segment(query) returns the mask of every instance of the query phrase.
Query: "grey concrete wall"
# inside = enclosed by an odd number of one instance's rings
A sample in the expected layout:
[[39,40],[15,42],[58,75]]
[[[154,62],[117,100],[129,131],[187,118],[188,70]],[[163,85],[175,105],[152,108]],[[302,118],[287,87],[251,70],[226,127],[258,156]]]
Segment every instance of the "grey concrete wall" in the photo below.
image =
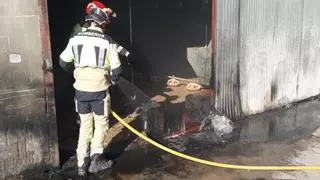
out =
[[[42,70],[44,55],[49,56],[48,50],[50,46],[48,41],[44,42],[42,36],[48,33],[46,25],[45,8],[46,0],[30,0],[26,1],[16,0],[2,0],[0,6],[0,103],[1,107],[0,112],[0,179],[26,171],[44,167],[45,166],[57,166],[59,161],[58,154],[55,116],[53,104],[49,105],[50,93],[44,82],[46,81],[47,86],[52,88],[52,76]],[[45,48],[48,52],[43,52]]]
[[314,96],[319,94],[320,85],[318,80],[320,76],[319,70],[320,64],[318,53],[319,47],[319,11],[320,5],[319,1],[313,0],[293,0],[289,1],[277,0],[237,0],[227,1],[217,0],[216,29],[216,85],[217,95],[216,108],[234,119],[247,115],[259,113]]

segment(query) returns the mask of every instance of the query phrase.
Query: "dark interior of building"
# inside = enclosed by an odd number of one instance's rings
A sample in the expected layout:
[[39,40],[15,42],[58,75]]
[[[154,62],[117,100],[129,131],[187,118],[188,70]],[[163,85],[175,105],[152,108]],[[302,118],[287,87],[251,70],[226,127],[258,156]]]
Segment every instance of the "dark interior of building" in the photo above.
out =
[[[187,60],[186,53],[187,47],[201,47],[207,45],[211,39],[211,1],[207,0],[155,0],[151,1],[147,0],[132,1],[128,0],[106,0],[104,3],[117,13],[117,17],[108,27],[107,32],[114,40],[131,51],[134,62],[134,66],[127,65],[125,57],[121,59],[125,69],[121,76],[130,81],[134,79],[136,85],[148,95],[152,97],[162,92],[165,87],[165,83],[168,75],[174,75],[186,78],[193,78],[197,76]],[[76,122],[77,116],[74,110],[73,95],[74,91],[72,86],[73,80],[72,74],[64,73],[58,66],[59,55],[67,44],[74,25],[78,22],[85,16],[85,7],[91,1],[87,0],[77,1],[79,0],[48,0],[49,14],[49,18],[51,39],[52,57],[54,68],[56,107],[58,126],[58,131],[61,163],[75,151],[75,143],[78,135]]]

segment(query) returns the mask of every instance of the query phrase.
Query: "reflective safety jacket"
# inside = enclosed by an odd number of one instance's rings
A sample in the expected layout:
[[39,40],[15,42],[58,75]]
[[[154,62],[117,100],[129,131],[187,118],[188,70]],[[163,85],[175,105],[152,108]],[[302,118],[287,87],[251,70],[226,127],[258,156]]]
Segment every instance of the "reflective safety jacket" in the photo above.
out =
[[[80,24],[82,23],[78,23],[74,26],[73,31],[71,36],[74,36],[81,32],[83,32],[87,30],[89,25],[87,24],[89,23],[83,23],[83,25]],[[106,33],[105,36],[117,46],[117,50],[120,55],[128,57],[130,54],[130,52],[126,49],[120,45],[116,42],[111,39]]]
[[97,92],[107,90],[110,85],[110,81],[117,81],[122,70],[120,60],[118,55],[117,46],[113,41],[108,38],[108,36],[104,35],[100,28],[89,27],[88,30],[79,33],[71,38],[65,50],[61,53],[60,57],[59,64],[65,71],[70,71],[71,68],[74,67],[74,76],[75,80],[74,87],[76,90],[90,92]]

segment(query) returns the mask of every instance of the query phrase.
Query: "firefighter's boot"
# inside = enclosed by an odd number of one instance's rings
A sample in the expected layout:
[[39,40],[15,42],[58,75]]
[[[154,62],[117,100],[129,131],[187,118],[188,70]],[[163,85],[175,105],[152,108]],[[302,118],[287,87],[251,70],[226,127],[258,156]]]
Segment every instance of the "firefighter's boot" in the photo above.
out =
[[81,176],[86,176],[88,172],[88,169],[90,165],[91,159],[90,161],[90,157],[86,157],[84,160],[84,164],[82,166],[78,167],[78,175]]
[[100,171],[112,168],[112,167],[114,163],[112,160],[103,159],[105,158],[100,154],[94,154],[93,156],[92,154],[91,160],[90,167],[89,165],[89,169],[88,171],[93,174],[95,174],[99,172]]

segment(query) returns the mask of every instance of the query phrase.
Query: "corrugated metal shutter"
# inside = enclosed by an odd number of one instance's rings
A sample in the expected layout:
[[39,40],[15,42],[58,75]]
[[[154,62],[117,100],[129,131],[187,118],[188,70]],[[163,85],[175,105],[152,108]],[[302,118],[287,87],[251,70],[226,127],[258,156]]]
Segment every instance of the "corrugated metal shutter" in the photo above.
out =
[[277,0],[235,0],[229,1],[217,0],[216,13],[216,63],[215,67],[216,75],[216,89],[217,93],[216,102],[216,108],[231,118],[236,119],[243,115],[249,115],[258,113],[285,105],[295,101],[301,100],[318,94],[320,86],[319,78],[320,74],[317,70],[320,66],[318,49],[320,48],[320,26],[319,13],[316,9],[320,9],[320,2],[313,0],[293,0],[289,1]]
[[304,99],[309,97],[315,95],[319,94],[320,88],[320,17],[320,0],[304,0],[303,28],[302,39],[302,44],[300,60],[298,84],[298,95],[300,99]]
[[233,119],[241,115],[241,105],[239,97],[239,74],[239,56],[238,52],[239,40],[239,6],[240,8],[239,0],[217,0],[216,3],[216,36],[215,42],[216,52],[215,56],[216,60],[215,70],[216,78],[216,109],[221,112]]
[[241,22],[240,29],[240,50],[241,55],[240,62],[241,92],[240,95],[244,114],[253,114],[261,112],[267,109],[275,108],[297,99],[297,82],[301,39],[302,21],[302,11],[303,5],[301,0],[282,1],[276,0],[246,0],[241,2],[240,18]]

